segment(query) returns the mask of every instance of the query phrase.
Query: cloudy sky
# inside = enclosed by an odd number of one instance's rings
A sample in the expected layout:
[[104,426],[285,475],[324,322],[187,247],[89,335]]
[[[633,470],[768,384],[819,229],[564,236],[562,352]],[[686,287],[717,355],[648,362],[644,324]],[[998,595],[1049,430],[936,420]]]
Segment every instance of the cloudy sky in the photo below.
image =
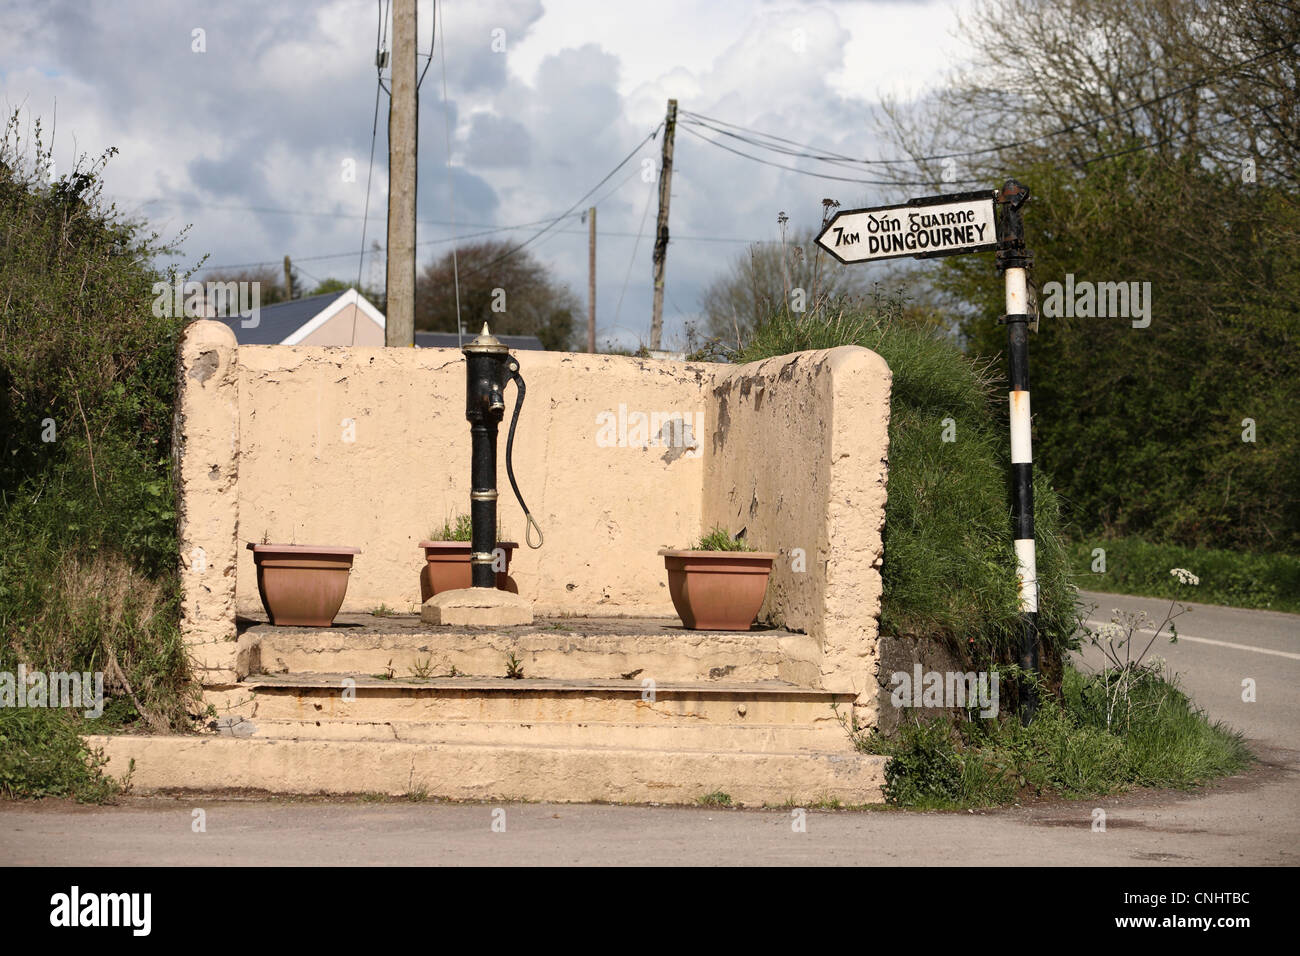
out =
[[[419,264],[449,249],[449,236],[552,219],[577,201],[652,132],[673,96],[681,109],[853,156],[878,157],[886,149],[873,138],[873,109],[882,93],[919,96],[966,53],[954,28],[971,0],[812,2],[743,0],[447,0],[441,16],[445,27],[420,93]],[[107,169],[107,194],[169,236],[191,223],[182,262],[226,266],[278,262],[289,253],[306,279],[357,277],[376,86],[374,59],[380,5],[372,0],[220,0],[0,0],[0,105],[54,129],[57,169],[114,145],[120,152]],[[873,186],[828,181],[764,166],[710,145],[681,126],[677,135],[665,304],[665,346],[698,314],[701,289],[752,241],[775,239],[781,210],[796,228],[816,225],[826,195],[849,207],[883,199]],[[648,337],[655,178],[660,144],[649,143],[593,196],[599,208],[598,325],[600,338],[633,344]],[[586,229],[575,214],[528,247],[586,300]],[[385,238],[387,96],[382,93],[366,241]],[[420,0],[420,50],[429,52],[433,0]],[[377,255],[364,261],[363,283],[382,281],[383,261]],[[522,242],[540,226],[495,233]],[[722,140],[780,163],[803,163]]]

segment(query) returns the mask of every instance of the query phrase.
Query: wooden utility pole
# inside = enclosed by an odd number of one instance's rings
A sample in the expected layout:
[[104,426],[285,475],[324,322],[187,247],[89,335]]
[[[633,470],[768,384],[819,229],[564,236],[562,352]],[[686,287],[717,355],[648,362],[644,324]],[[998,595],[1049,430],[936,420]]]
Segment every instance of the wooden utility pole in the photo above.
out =
[[293,297],[293,291],[290,255],[286,254],[283,261],[283,266],[286,294],[286,300],[291,300]]
[[387,240],[386,314],[385,343],[389,346],[412,347],[414,339],[415,267],[418,120],[417,109],[417,0],[393,0],[393,27],[390,110],[388,131],[389,149],[389,184]]
[[653,255],[653,304],[650,348],[657,351],[660,347],[662,332],[662,311],[664,291],[664,268],[669,235],[668,224],[677,101],[669,98],[667,109],[659,184],[659,198],[656,238]]
[[587,213],[589,225],[589,308],[587,334],[587,353],[595,353],[596,347],[596,206],[591,206]]

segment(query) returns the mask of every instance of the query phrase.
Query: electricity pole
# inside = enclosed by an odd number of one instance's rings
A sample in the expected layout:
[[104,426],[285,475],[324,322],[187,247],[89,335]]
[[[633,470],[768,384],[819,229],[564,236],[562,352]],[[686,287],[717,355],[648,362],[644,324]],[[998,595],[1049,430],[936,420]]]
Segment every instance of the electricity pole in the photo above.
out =
[[596,349],[596,206],[591,206],[588,211],[589,231],[589,309],[587,333],[587,353],[594,353]]
[[412,347],[414,333],[415,265],[418,124],[416,78],[417,56],[417,0],[393,0],[393,28],[390,111],[388,131],[389,147],[389,187],[388,208],[385,345]]
[[283,267],[285,283],[286,297],[286,301],[293,299],[293,292],[290,255],[286,254],[283,261]]
[[676,99],[668,99],[659,184],[657,229],[653,257],[653,304],[650,348],[657,351],[660,347],[662,332],[662,311],[664,291],[664,268],[669,235],[668,224],[677,103]]

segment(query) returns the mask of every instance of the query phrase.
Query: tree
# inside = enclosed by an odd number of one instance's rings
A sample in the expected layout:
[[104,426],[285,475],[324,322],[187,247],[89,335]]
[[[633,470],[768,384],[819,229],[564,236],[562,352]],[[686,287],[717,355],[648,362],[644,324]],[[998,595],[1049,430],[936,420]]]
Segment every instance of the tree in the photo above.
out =
[[459,289],[459,314],[468,332],[475,335],[486,321],[495,334],[536,335],[547,350],[570,350],[579,306],[576,295],[565,284],[548,275],[547,270],[527,251],[514,252],[515,245],[500,241],[485,241],[458,247],[454,262],[451,251],[426,265],[416,280],[416,330],[456,332],[457,284]]
[[356,289],[371,302],[378,305],[382,302],[382,295],[375,290],[369,290],[359,285],[354,281],[343,280],[331,277],[327,277],[319,282],[309,294],[313,296],[342,292],[352,289]]
[[[203,282],[255,282],[259,284],[259,305],[266,306],[286,301],[289,299],[283,284],[283,269],[267,265],[240,269],[208,270],[203,272],[202,277]],[[291,269],[294,298],[301,297],[301,282],[296,269]]]
[[708,336],[742,347],[762,322],[784,308],[797,312],[815,312],[837,298],[863,295],[871,284],[864,270],[840,265],[814,243],[816,232],[808,229],[787,240],[753,245],[732,260],[726,272],[713,280],[705,289],[700,298]]
[[[1122,5],[1093,0],[987,0],[969,26],[977,65],[910,114],[894,104],[888,109],[895,141],[929,177],[994,186],[1010,175],[1029,185],[1033,196],[1024,213],[1042,307],[1048,282],[1120,283],[1148,290],[1148,317],[1080,312],[1045,317],[1031,347],[1036,455],[1062,486],[1079,529],[1137,535],[1184,545],[1291,551],[1300,545],[1300,426],[1294,414],[1300,370],[1300,226],[1296,166],[1300,144],[1294,44],[1300,40],[1300,11],[1284,0],[1252,0],[1232,7],[1193,0],[1139,0]],[[1005,307],[991,254],[948,258],[928,273],[938,291],[969,305],[962,327],[972,353],[1002,357],[1006,332],[996,321]],[[898,166],[898,178],[916,178],[916,169]]]

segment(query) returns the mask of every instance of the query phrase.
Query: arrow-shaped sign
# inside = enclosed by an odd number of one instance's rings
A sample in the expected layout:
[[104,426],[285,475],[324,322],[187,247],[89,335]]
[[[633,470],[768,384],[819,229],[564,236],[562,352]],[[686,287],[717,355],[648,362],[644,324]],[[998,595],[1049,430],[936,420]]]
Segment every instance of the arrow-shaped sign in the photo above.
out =
[[905,257],[926,258],[997,249],[998,241],[994,210],[995,191],[979,191],[913,199],[903,205],[839,211],[830,221],[815,241],[843,264]]

